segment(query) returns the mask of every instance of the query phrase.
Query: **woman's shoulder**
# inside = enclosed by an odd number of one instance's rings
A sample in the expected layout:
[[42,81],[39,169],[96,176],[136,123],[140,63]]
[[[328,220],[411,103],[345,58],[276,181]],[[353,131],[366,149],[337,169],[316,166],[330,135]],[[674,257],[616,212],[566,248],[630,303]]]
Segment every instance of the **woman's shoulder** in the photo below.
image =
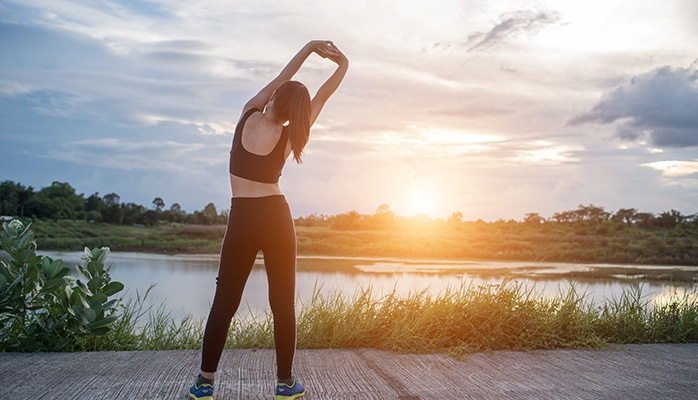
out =
[[249,119],[256,119],[252,116],[257,113],[262,111],[255,107],[251,107],[249,108],[245,108],[242,113],[238,121],[238,123],[243,122]]

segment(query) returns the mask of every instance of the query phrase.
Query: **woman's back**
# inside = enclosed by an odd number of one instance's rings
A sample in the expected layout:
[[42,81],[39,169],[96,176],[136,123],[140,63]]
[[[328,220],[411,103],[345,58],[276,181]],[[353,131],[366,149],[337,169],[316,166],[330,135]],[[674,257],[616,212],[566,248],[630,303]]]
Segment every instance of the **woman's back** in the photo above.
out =
[[[262,112],[257,112],[249,116],[243,127],[241,141],[242,145],[247,152],[261,156],[267,156],[276,148],[282,135],[284,126],[275,122],[267,120]],[[290,147],[287,140],[284,149],[284,159],[286,159],[290,153]]]
[[230,180],[233,197],[262,197],[282,194],[278,182],[281,171],[291,150],[289,141],[283,125],[265,118],[265,114],[256,109],[250,109],[245,112],[238,123],[233,141],[230,163]]

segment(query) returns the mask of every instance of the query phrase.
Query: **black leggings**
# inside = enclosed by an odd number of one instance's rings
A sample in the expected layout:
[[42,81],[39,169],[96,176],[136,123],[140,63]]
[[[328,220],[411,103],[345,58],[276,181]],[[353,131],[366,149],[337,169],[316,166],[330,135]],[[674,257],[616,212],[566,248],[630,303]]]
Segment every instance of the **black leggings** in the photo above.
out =
[[201,370],[205,372],[216,372],[232,318],[239,306],[245,285],[259,251],[263,252],[268,284],[269,300],[274,322],[274,335],[277,363],[277,376],[281,379],[290,378],[296,345],[295,292],[296,238],[294,224],[289,207],[283,195],[276,195],[259,198],[233,198],[226,231],[222,246],[216,291],[206,326],[203,340]]

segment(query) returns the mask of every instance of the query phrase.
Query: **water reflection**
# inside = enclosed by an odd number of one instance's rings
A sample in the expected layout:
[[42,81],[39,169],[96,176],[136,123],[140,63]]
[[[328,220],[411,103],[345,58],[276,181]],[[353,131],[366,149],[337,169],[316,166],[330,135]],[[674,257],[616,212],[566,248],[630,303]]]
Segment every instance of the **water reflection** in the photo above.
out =
[[[560,293],[567,293],[571,285],[570,281],[537,275],[536,271],[568,271],[572,269],[599,268],[599,265],[565,264],[543,264],[495,262],[427,262],[379,259],[322,257],[300,257],[298,261],[297,288],[299,303],[309,302],[315,289],[324,294],[339,292],[351,297],[357,290],[370,288],[376,299],[392,291],[401,296],[423,291],[435,294],[469,285],[473,286],[502,283],[502,276],[487,276],[487,272],[498,268],[521,272],[528,268],[528,277],[516,279],[541,294],[548,296],[556,296]],[[199,318],[206,318],[214,293],[218,262],[218,255],[164,255],[137,253],[111,253],[106,262],[112,265],[111,274],[114,280],[122,281],[127,289],[123,297],[131,297],[138,293],[143,294],[153,284],[157,284],[151,293],[151,302],[155,305],[166,304],[166,308],[177,318],[190,313]],[[576,292],[586,295],[588,301],[597,303],[612,298],[618,298],[623,290],[639,284],[645,297],[650,301],[655,298],[664,301],[673,294],[682,294],[696,289],[696,283],[676,284],[656,281],[640,283],[614,279],[585,279],[574,282]],[[266,276],[262,260],[258,259],[244,291],[240,314],[263,313],[269,309]],[[46,256],[63,259],[69,267],[80,262],[81,252],[41,252]],[[640,267],[645,268],[666,268],[662,267]]]

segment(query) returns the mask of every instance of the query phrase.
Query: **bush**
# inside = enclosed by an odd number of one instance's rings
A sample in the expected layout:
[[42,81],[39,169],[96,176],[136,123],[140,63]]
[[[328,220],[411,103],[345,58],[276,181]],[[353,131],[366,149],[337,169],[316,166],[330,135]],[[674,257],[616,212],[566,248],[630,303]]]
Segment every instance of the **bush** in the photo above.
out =
[[69,276],[69,269],[63,265],[63,261],[37,255],[33,232],[19,220],[3,223],[3,230],[0,234],[0,245],[10,256],[10,261],[1,263],[0,274],[0,351],[59,351],[70,344],[87,336],[102,335],[110,331],[110,326],[116,319],[117,300],[108,298],[123,289],[123,283],[110,281],[109,268],[104,269],[104,262],[109,252],[108,248],[85,249],[83,260],[87,263],[85,267],[78,265],[77,270],[86,283]]

